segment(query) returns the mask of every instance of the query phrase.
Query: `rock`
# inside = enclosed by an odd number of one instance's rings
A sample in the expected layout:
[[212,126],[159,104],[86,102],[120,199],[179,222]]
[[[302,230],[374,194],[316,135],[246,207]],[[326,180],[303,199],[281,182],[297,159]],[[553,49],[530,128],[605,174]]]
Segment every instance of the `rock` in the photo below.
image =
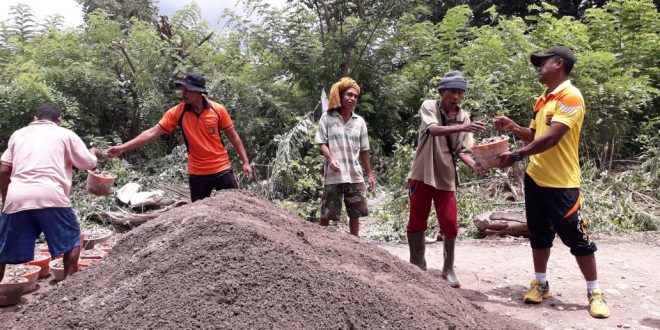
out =
[[557,310],[561,311],[565,310],[565,308],[561,306],[557,306]]

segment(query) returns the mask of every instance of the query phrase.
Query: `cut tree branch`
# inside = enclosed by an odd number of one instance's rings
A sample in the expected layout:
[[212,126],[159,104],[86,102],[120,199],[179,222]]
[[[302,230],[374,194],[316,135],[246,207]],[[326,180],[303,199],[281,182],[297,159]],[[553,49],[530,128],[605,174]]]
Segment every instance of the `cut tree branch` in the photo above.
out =
[[204,43],[209,40],[214,33],[213,31],[210,33],[202,40],[197,44],[197,48],[201,46]]
[[134,66],[130,57],[127,53],[123,43],[122,41],[119,41],[114,44],[119,48],[126,59],[130,67],[133,74],[134,75],[138,74],[137,73],[135,66]]

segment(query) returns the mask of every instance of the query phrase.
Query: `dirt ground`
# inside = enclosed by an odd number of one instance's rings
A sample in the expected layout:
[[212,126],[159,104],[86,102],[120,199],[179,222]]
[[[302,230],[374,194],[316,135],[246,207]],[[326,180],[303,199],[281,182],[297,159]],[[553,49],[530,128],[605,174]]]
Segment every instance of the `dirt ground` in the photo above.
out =
[[[557,239],[553,248],[548,270],[548,278],[553,297],[537,305],[525,305],[520,298],[534,276],[529,244],[526,239],[462,240],[458,243],[456,269],[462,285],[457,291],[463,297],[480,305],[490,312],[526,321],[547,329],[660,329],[660,255],[660,233],[640,233],[619,235],[597,235],[590,238],[599,246],[596,254],[600,283],[611,310],[611,317],[607,319],[595,319],[589,316],[587,309],[586,286],[574,258],[568,249]],[[427,262],[431,269],[430,274],[441,282],[439,271],[442,266],[442,242],[427,245]],[[381,244],[382,248],[404,260],[408,261],[409,253],[407,245],[397,244]]]
[[357,329],[376,328],[399,329],[531,329],[533,325],[510,316],[493,314],[435,278],[433,273],[424,272],[386,252],[374,243],[312,224],[283,211],[267,200],[245,192],[225,191],[211,198],[172,210],[123,235],[108,256],[99,264],[73,275],[65,281],[46,289],[30,302],[2,310],[0,328],[19,329],[192,329]]

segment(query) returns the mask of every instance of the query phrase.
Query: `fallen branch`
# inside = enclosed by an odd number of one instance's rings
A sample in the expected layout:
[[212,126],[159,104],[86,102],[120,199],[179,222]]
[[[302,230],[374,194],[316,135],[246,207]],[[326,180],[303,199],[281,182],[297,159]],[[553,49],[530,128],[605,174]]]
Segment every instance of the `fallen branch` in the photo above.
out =
[[164,208],[148,213],[137,214],[131,213],[121,210],[118,212],[100,211],[94,212],[88,216],[92,219],[98,219],[105,223],[109,222],[114,225],[119,226],[137,226],[142,224],[161,215],[163,213],[180,206],[187,204],[189,203],[186,201],[180,200]]
[[523,212],[503,211],[489,211],[481,214],[473,221],[481,236],[484,237],[491,235],[505,236],[504,235],[520,237],[529,237],[529,231],[527,226],[525,214]]

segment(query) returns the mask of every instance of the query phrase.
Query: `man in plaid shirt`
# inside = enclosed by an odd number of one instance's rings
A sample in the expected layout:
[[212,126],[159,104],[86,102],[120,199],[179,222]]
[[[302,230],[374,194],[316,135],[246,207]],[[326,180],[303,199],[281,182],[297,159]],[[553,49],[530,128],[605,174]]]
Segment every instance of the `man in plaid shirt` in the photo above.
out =
[[366,124],[363,118],[354,112],[360,92],[360,87],[352,78],[344,77],[332,86],[330,93],[328,110],[320,119],[315,141],[319,145],[326,160],[324,168],[324,189],[323,193],[320,226],[328,226],[330,220],[337,221],[341,212],[343,198],[349,218],[349,228],[352,235],[359,236],[359,217],[368,215],[364,174],[366,174],[369,187],[369,191],[374,191],[376,183],[370,166],[369,143]]

